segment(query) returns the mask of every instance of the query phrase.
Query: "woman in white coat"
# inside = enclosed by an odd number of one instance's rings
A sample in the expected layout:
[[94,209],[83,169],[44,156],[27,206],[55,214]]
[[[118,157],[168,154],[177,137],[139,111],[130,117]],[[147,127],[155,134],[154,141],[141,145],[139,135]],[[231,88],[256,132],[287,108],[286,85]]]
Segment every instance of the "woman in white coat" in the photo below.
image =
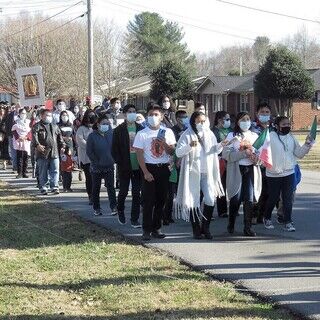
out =
[[[194,239],[201,239],[204,237],[207,239],[213,239],[209,229],[214,207],[216,197],[224,195],[220,179],[218,154],[222,151],[222,146],[217,141],[212,131],[205,125],[206,117],[202,112],[195,112],[191,115],[189,128],[184,132],[177,143],[176,152],[177,157],[181,159],[181,163],[178,189],[175,204],[175,212],[177,218],[181,218],[187,221],[191,221]],[[204,196],[204,208],[202,213],[201,211],[200,194],[201,190]],[[201,218],[203,223],[200,224]]]

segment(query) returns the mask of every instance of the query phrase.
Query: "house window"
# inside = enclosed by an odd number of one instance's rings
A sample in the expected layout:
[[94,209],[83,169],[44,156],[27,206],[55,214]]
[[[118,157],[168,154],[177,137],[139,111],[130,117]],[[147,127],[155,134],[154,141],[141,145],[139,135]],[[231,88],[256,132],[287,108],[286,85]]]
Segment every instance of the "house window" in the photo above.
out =
[[223,99],[222,95],[213,95],[213,111],[215,112],[224,110],[223,109]]
[[248,97],[249,98],[247,94],[240,94],[240,112],[247,111],[248,111],[249,107],[249,101]]

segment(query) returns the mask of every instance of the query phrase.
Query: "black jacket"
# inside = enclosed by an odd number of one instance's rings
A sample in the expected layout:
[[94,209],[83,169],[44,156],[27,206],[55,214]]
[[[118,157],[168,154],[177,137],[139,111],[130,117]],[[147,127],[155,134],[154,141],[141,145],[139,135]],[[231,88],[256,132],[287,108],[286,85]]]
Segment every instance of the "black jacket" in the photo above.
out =
[[[129,135],[127,127],[127,122],[125,122],[116,127],[113,132],[112,155],[115,161],[118,166],[118,170],[122,172],[131,172],[130,151],[130,146]],[[145,129],[141,125],[136,123],[136,132]]]
[[[65,147],[65,144],[62,138],[61,132],[58,126],[54,124],[45,124],[41,121],[34,125],[33,130],[32,141],[32,145],[35,149],[39,144],[46,147],[45,153],[41,153],[36,150],[35,154],[37,159],[42,158],[48,159],[49,158],[59,158],[60,149]],[[52,140],[51,138],[52,135]]]

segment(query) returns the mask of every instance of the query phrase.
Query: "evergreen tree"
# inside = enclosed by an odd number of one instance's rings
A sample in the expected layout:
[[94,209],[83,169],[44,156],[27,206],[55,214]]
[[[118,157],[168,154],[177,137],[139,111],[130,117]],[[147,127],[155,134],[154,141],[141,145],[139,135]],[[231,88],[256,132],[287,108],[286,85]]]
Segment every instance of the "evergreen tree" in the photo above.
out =
[[283,46],[279,46],[270,50],[265,62],[261,67],[255,78],[255,92],[260,99],[273,99],[277,104],[278,114],[290,114],[292,102],[293,99],[305,100],[310,99],[314,93],[314,85],[313,81],[303,66],[297,55],[293,53]]
[[188,99],[192,97],[193,90],[193,86],[190,75],[183,65],[179,62],[167,61],[160,65],[157,69],[154,69],[150,76],[151,77],[152,85],[150,95],[150,97],[156,100],[160,97],[165,94],[177,99]]
[[128,77],[136,77],[148,75],[155,69],[160,66],[162,62],[170,60],[175,61],[179,61],[186,64],[190,69],[190,73],[194,71],[195,58],[187,49],[187,45],[182,42],[184,35],[177,23],[166,21],[157,13],[143,12],[143,13],[136,15],[134,20],[130,22],[127,27],[128,31],[125,42],[125,57]]

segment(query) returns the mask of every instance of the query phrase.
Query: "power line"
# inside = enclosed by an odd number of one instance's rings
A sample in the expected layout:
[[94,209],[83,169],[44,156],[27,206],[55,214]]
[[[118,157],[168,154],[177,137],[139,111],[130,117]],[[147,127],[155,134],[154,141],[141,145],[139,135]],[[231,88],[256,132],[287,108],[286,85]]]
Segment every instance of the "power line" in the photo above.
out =
[[[248,37],[247,37],[232,33],[220,31],[215,29],[204,27],[179,20],[175,19],[178,22],[184,25],[190,26],[196,28],[207,31],[224,35],[234,37],[243,39],[248,40],[254,41],[256,39]],[[107,2],[109,4],[120,7],[137,12],[141,12],[141,10],[139,10],[126,6],[119,4],[114,3],[110,1],[104,1]]]
[[69,6],[65,5],[63,6],[59,6],[44,8],[46,9],[41,8],[34,10],[31,11],[27,10],[20,10],[16,12],[7,13],[3,14],[0,13],[0,18],[3,17],[11,16],[15,16],[19,15],[19,14],[24,12],[29,13],[35,13],[40,12],[45,10],[46,11],[50,11],[59,9],[64,8]]
[[[234,29],[247,32],[252,32],[252,30],[241,29],[241,28],[229,26],[230,25],[225,25],[214,23],[211,21],[206,20],[202,19],[199,19],[183,15],[179,15],[179,14],[167,11],[165,11],[161,9],[162,10],[158,10],[158,11],[163,13],[185,19],[185,18],[191,20],[198,22],[205,23],[207,23],[211,25],[221,27],[230,29]],[[132,6],[135,6],[143,8],[154,11],[157,9],[155,8],[153,8],[142,5],[140,5],[127,1],[122,0],[121,2],[124,3],[126,3]]]
[[248,6],[235,3],[223,0],[216,0],[216,1],[227,4],[243,8],[247,9],[261,12],[285,17],[293,19],[305,21],[315,23],[320,24],[320,21],[316,20],[309,19],[296,16],[289,15],[282,13],[266,10]]
[[27,27],[12,34],[8,37],[10,38],[16,35],[32,28],[49,20],[59,15],[75,6],[83,2],[81,1],[78,2],[61,11],[35,24]]
[[[26,3],[24,2],[23,4],[15,6],[12,6],[4,5],[0,3],[0,6],[3,6],[5,10],[6,9],[10,10],[11,9],[26,9],[31,8],[42,7],[49,4],[48,2],[45,2],[41,1],[43,2],[38,2]],[[66,2],[65,0],[64,3]],[[70,0],[69,1],[70,3]]]
[[69,24],[77,19],[78,19],[85,16],[87,13],[88,12],[84,12],[84,13],[74,18],[59,26],[53,29],[49,30],[49,31],[34,37],[30,40],[32,40],[42,37],[59,29],[63,27],[68,24]]

